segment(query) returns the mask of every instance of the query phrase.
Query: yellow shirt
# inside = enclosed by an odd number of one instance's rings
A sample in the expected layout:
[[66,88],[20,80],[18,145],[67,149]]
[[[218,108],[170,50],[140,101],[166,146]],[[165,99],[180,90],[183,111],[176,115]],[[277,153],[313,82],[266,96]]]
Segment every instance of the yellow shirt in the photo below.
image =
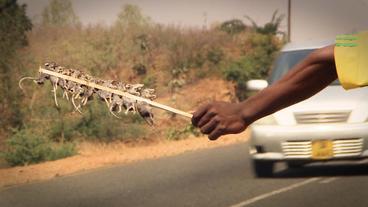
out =
[[335,61],[338,77],[340,82],[345,89],[349,89],[366,86],[368,85],[368,31],[352,35],[338,35],[336,38],[336,42],[334,51]]

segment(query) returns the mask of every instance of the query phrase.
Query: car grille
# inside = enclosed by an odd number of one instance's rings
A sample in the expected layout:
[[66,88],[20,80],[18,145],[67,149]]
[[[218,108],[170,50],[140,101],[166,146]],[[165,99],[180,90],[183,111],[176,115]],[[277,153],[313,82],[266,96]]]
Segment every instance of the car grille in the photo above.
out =
[[288,141],[282,143],[282,148],[285,158],[310,158],[312,153],[311,151],[312,151],[311,141]]
[[363,146],[363,139],[345,139],[341,140],[335,140],[333,141],[333,145],[334,157],[341,157],[356,156],[361,154]]
[[298,112],[294,113],[295,118],[297,123],[302,124],[306,124],[325,123],[342,123],[347,122],[348,119],[350,115],[351,111],[338,111],[334,112],[312,112],[314,113],[308,112],[309,113],[302,112]]
[[[361,154],[363,146],[363,139],[361,138],[357,138],[353,139],[344,139],[332,140],[333,144],[333,158],[348,157],[357,156]],[[282,148],[285,158],[292,159],[296,159],[303,158],[307,159],[312,157],[312,141],[288,141],[281,144]]]

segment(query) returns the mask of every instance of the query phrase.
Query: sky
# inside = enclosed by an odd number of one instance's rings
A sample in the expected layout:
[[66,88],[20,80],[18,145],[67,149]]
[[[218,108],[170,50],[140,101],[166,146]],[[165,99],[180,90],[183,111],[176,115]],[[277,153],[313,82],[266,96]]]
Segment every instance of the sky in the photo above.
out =
[[[110,24],[114,22],[123,5],[128,4],[134,4],[139,6],[142,10],[143,14],[150,17],[153,21],[164,24],[173,24],[183,26],[194,26],[199,27],[208,26],[215,22],[220,22],[234,18],[237,18],[249,22],[244,18],[244,14],[250,16],[260,25],[262,25],[271,19],[272,14],[276,9],[281,14],[287,14],[287,0],[74,0],[71,0],[76,14],[80,19],[83,24],[94,24],[99,23],[106,24]],[[368,29],[368,0],[292,0],[291,21],[291,40],[295,42],[316,41],[332,39],[338,34],[349,33]],[[18,2],[27,4],[27,13],[32,18],[39,18],[42,11],[48,3],[48,0],[18,0]],[[283,31],[287,31],[286,17],[279,28]]]

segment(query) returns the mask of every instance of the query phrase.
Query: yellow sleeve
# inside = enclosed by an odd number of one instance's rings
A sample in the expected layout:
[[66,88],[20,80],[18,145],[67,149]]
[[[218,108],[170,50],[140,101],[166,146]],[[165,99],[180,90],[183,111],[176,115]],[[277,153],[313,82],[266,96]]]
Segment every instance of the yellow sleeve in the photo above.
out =
[[336,42],[334,51],[335,61],[338,77],[340,82],[345,89],[349,89],[366,86],[368,85],[368,31],[352,35],[338,35],[336,38]]

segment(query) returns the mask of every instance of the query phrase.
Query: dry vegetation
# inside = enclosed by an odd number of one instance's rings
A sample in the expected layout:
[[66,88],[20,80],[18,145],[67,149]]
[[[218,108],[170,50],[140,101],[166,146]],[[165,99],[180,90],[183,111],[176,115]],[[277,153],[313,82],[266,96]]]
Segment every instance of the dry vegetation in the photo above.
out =
[[[65,157],[76,153],[75,143],[82,141],[106,142],[117,141],[130,141],[138,139],[182,139],[192,134],[197,135],[198,131],[189,125],[188,121],[160,111],[155,110],[157,123],[154,128],[147,125],[138,115],[127,115],[121,120],[114,118],[99,102],[93,101],[83,110],[84,116],[74,112],[72,107],[67,101],[61,101],[59,110],[54,106],[50,84],[40,87],[31,82],[24,83],[26,94],[17,89],[17,80],[23,76],[35,76],[39,65],[48,61],[54,61],[61,65],[79,69],[101,78],[119,80],[129,83],[142,83],[157,90],[158,101],[188,111],[194,110],[200,103],[211,100],[220,100],[235,101],[245,98],[245,82],[252,78],[265,77],[275,54],[283,42],[276,36],[277,28],[261,30],[256,24],[251,27],[245,25],[239,20],[231,20],[208,29],[180,27],[173,25],[161,25],[153,22],[141,13],[139,8],[133,5],[125,5],[113,26],[99,25],[81,25],[78,20],[67,1],[53,0],[44,12],[42,22],[35,22],[31,31],[27,32],[28,45],[16,49],[16,55],[9,63],[12,90],[9,96],[15,97],[13,102],[7,102],[0,115],[10,118],[8,122],[1,122],[0,140],[7,140],[5,149],[3,141],[0,145],[4,149],[2,154],[13,165],[26,164]],[[51,16],[61,11],[71,10],[55,19]],[[277,26],[281,22],[274,22],[274,17],[271,22]]]

